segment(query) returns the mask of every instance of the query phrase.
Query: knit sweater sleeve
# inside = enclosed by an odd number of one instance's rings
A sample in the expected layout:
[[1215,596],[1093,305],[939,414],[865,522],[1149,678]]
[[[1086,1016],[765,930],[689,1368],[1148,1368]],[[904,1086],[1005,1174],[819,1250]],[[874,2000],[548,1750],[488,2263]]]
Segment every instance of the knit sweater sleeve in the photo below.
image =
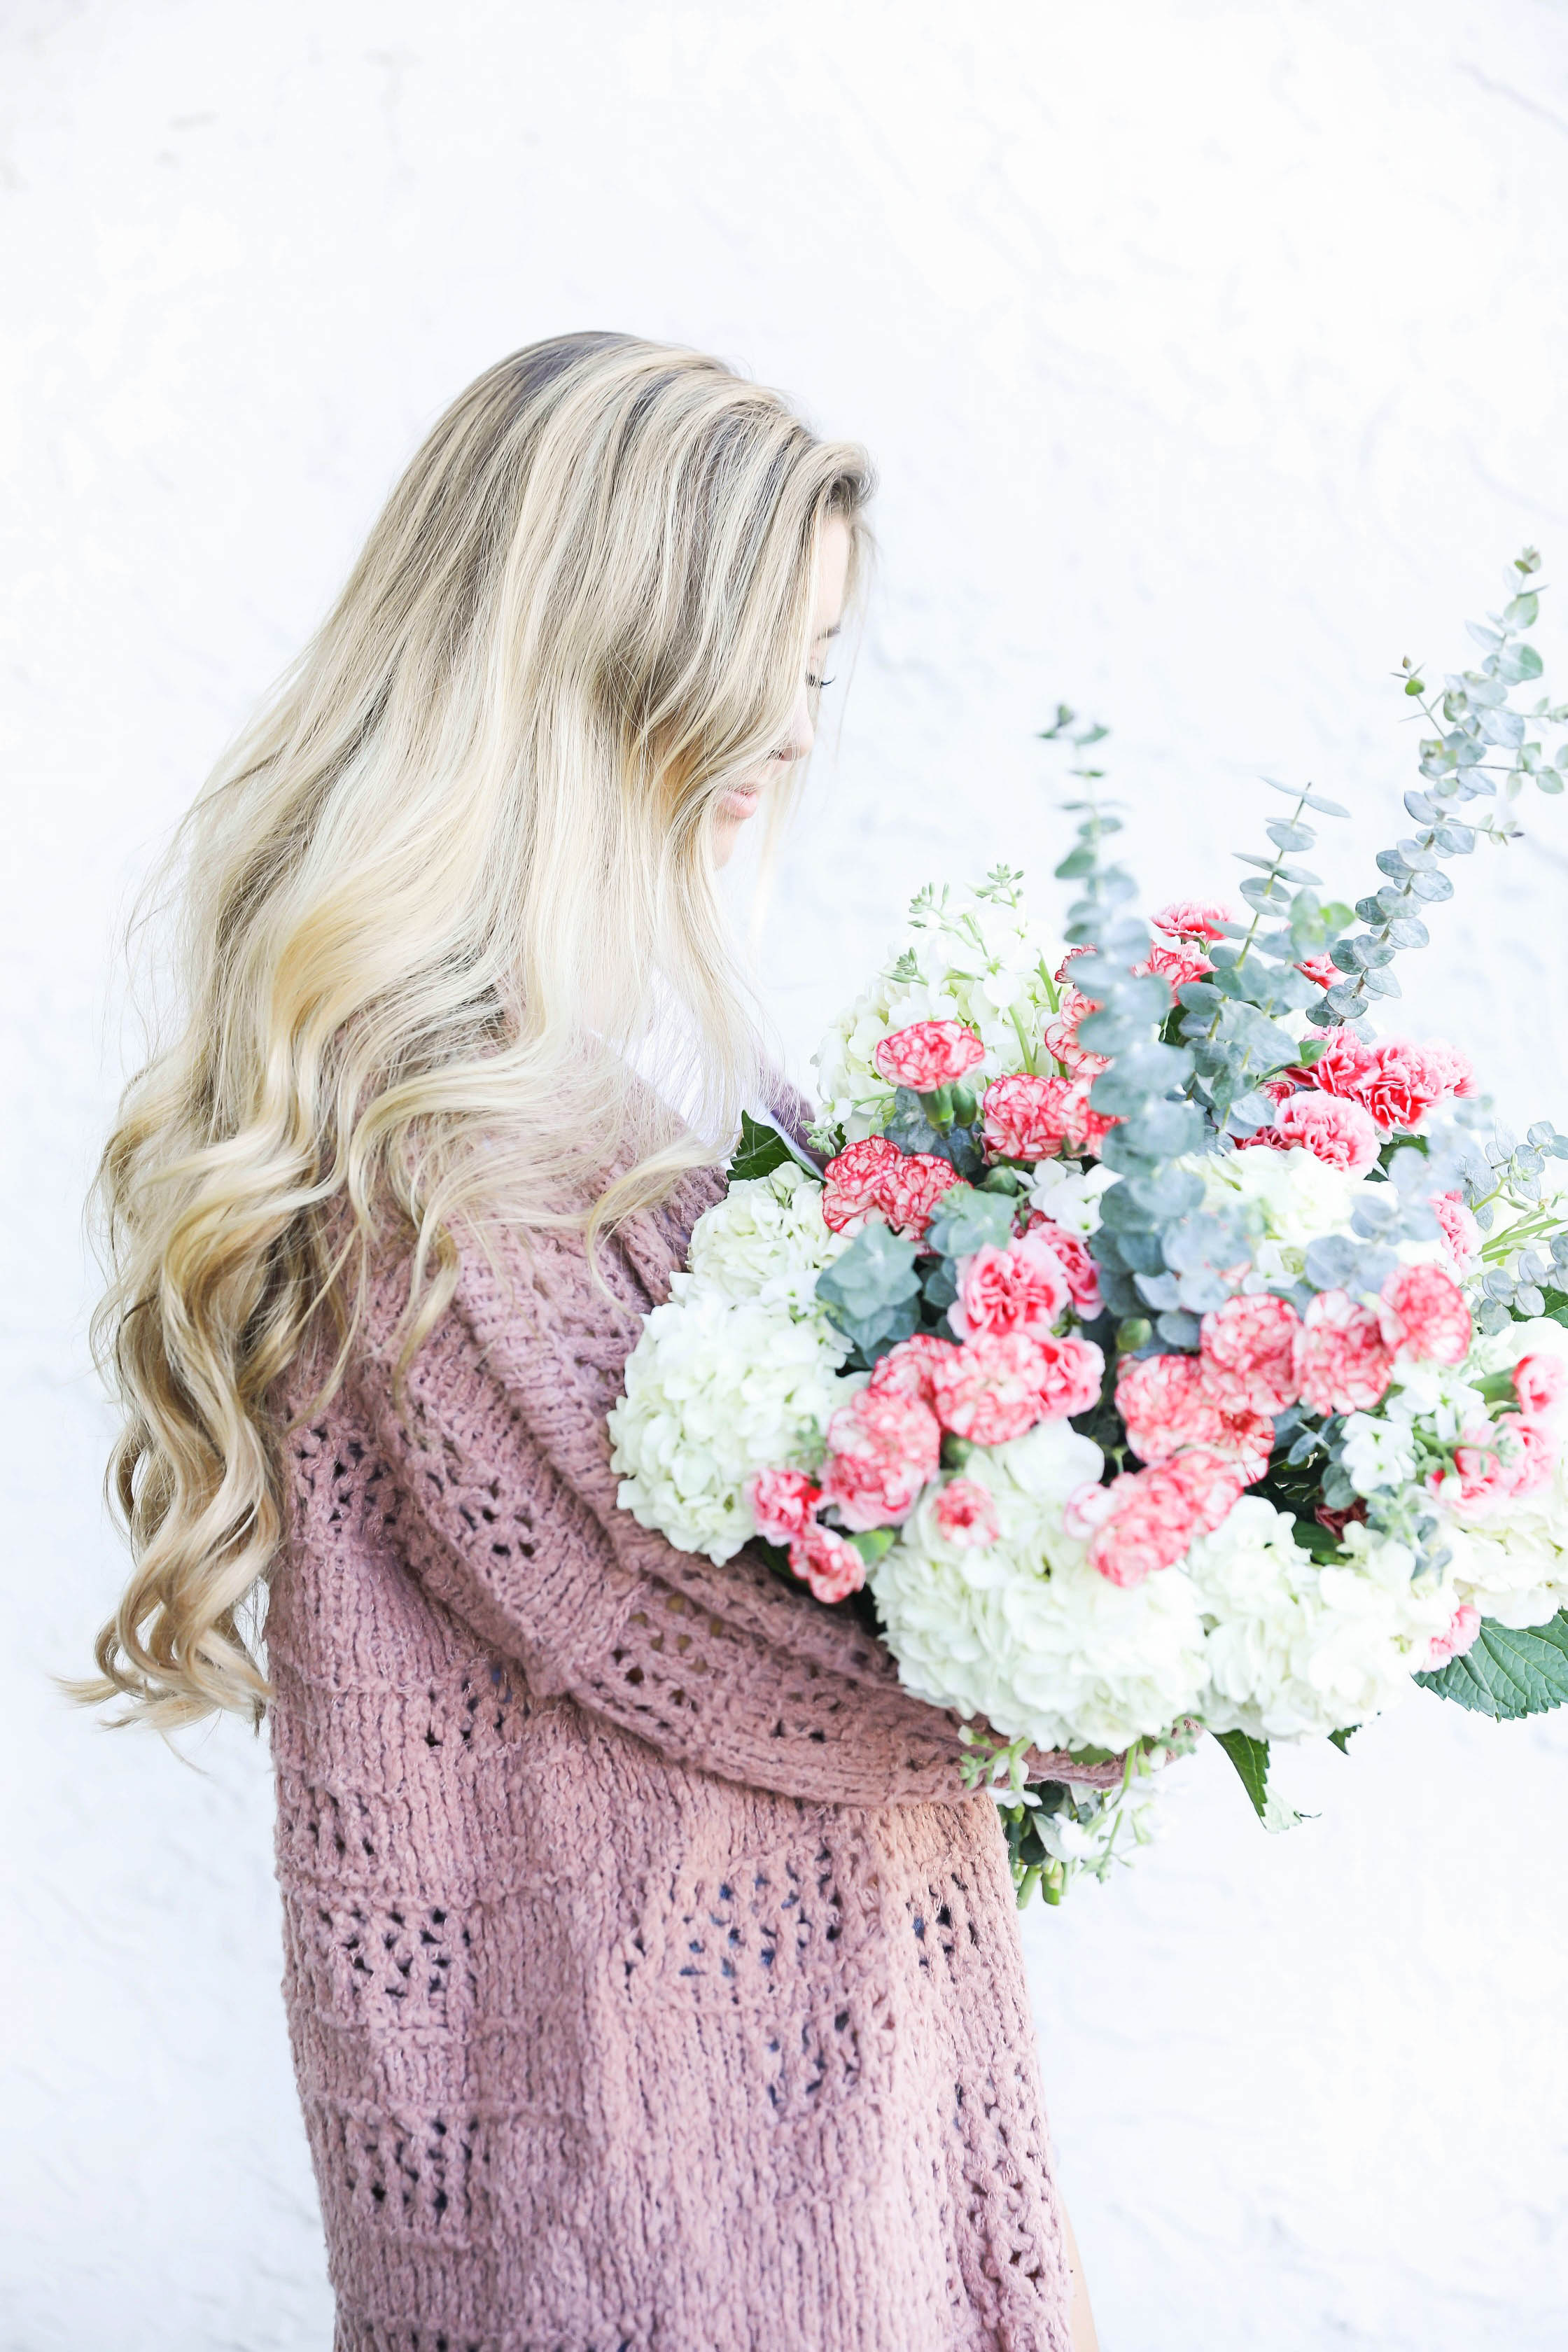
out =
[[955,1719],[904,1694],[889,1654],[845,1612],[824,1611],[744,1551],[722,1566],[678,1550],[617,1507],[605,1412],[617,1391],[628,1335],[606,1300],[591,1289],[580,1250],[547,1240],[500,1270],[468,1260],[457,1298],[399,1380],[394,1338],[364,1349],[353,1376],[402,1494],[401,1548],[428,1590],[496,1647],[519,1660],[536,1696],[563,1693],[678,1761],[740,1783],[810,1801],[857,1805],[965,1801]]

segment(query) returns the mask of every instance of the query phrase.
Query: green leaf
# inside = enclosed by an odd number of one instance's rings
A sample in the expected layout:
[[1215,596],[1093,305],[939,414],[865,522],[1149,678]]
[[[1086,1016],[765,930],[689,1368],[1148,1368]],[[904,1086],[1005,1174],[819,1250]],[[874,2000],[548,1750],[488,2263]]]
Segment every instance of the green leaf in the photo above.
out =
[[1274,1833],[1297,1826],[1302,1816],[1281,1803],[1268,1793],[1269,1746],[1266,1740],[1258,1740],[1239,1729],[1213,1735],[1230,1759],[1265,1829]]
[[1253,1738],[1239,1729],[1213,1735],[1232,1762],[1260,1820],[1264,1818],[1268,1802],[1268,1743]]
[[740,1140],[726,1173],[730,1183],[763,1178],[794,1157],[786,1141],[777,1130],[753,1118],[750,1113],[742,1112]]
[[1498,1720],[1511,1720],[1551,1710],[1568,1702],[1568,1611],[1562,1611],[1547,1623],[1529,1629],[1512,1629],[1485,1619],[1472,1649],[1433,1673],[1418,1674],[1414,1679],[1436,1695]]
[[1331,1743],[1336,1747],[1342,1754],[1348,1754],[1349,1742],[1360,1727],[1352,1725],[1331,1731],[1328,1736]]

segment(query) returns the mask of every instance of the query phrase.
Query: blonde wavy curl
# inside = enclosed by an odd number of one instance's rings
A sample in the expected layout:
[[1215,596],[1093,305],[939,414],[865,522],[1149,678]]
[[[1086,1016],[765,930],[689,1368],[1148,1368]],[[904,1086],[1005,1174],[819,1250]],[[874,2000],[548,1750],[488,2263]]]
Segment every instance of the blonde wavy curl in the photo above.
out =
[[[392,1229],[415,1234],[405,1361],[450,1299],[458,1226],[580,1224],[593,1237],[661,1196],[732,1127],[761,1067],[757,1032],[714,893],[713,837],[721,793],[785,740],[807,649],[817,545],[826,518],[843,517],[858,562],[872,473],[858,446],[816,438],[781,398],[698,353],[596,333],[537,343],[489,370],[440,419],[396,487],[330,618],[209,781],[174,842],[162,898],[178,908],[175,1017],[124,1096],[94,1192],[110,1275],[93,1335],[122,1414],[107,1483],[133,1553],[133,1574],[73,1696],[167,1730],[225,1708],[261,1720],[269,1696],[258,1628],[285,1524],[277,1382],[303,1348],[325,1336],[334,1385],[353,1339],[373,1252]],[[682,1124],[628,1074],[659,1025],[659,1002],[679,1008],[704,1087],[701,1114]]]

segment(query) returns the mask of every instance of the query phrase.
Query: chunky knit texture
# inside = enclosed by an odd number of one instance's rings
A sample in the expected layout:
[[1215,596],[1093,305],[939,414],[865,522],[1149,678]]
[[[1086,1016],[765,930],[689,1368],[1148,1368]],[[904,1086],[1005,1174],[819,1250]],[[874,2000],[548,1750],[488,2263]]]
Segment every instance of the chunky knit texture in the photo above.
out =
[[[563,1236],[467,1254],[458,1297],[398,1386],[394,1376],[408,1265],[389,1252],[344,1386],[290,1435],[295,1517],[268,1617],[289,2020],[338,2298],[338,2352],[1067,2352],[1068,2281],[1011,1887],[994,1807],[962,1790],[953,1722],[900,1693],[890,1659],[844,1612],[826,1612],[744,1553],[722,1569],[678,1552],[616,1509],[605,1420],[643,1313],[665,1295],[694,1219],[722,1188],[705,1172],[603,1249],[614,1306],[592,1286],[581,1243]],[[301,1364],[290,1390],[304,1408],[312,1373]]]

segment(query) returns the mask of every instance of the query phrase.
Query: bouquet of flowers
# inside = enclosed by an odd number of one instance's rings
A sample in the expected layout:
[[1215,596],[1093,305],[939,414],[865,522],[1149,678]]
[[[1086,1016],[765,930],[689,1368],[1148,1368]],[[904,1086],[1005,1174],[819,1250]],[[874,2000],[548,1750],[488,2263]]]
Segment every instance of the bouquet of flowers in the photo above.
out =
[[[1502,1718],[1568,1700],[1568,1140],[1542,1121],[1521,1142],[1494,1124],[1461,1053],[1376,1033],[1396,953],[1426,942],[1426,910],[1453,895],[1447,861],[1514,835],[1521,789],[1563,790],[1568,706],[1511,707],[1537,677],[1535,553],[1524,553],[1472,667],[1433,692],[1407,662],[1401,681],[1426,720],[1409,835],[1378,857],[1382,886],[1352,908],[1324,898],[1299,859],[1336,803],[1299,791],[1238,887],[1246,916],[1217,901],[1181,901],[1143,922],[1106,844],[1120,828],[1082,765],[1076,845],[1056,872],[1078,887],[1062,951],[1046,944],[1006,867],[965,897],[927,888],[913,902],[908,936],[824,1041],[811,1150],[748,1118],[725,1199],[700,1218],[669,1300],[649,1315],[611,1422],[621,1505],[678,1545],[721,1561],[751,1542],[825,1604],[869,1610],[911,1693],[966,1720],[973,1773],[1002,1804],[1019,1886],[1057,1900],[1070,1877],[1144,1837],[1151,1773],[1206,1731],[1222,1742],[1270,1827],[1291,1818],[1268,1794],[1268,1742],[1348,1735],[1416,1685]],[[1123,1760],[1118,1787],[1028,1777],[1039,1749],[1090,1765]],[[1047,735],[1085,751],[1101,736],[1062,709]]]

